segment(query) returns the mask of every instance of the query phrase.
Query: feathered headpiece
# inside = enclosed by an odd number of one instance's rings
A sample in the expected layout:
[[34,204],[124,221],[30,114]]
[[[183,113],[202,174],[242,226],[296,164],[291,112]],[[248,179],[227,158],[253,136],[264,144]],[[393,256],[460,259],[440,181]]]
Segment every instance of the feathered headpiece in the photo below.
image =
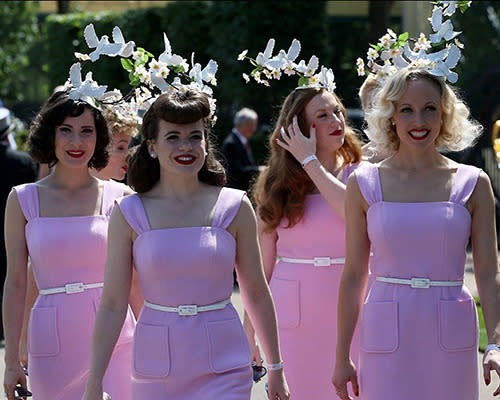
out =
[[276,56],[272,56],[275,44],[275,40],[271,38],[268,42],[264,52],[259,52],[256,58],[254,59],[247,56],[248,50],[244,50],[238,57],[239,62],[247,58],[254,67],[250,74],[243,74],[243,77],[247,83],[253,78],[258,83],[270,86],[269,81],[273,79],[279,80],[283,73],[288,76],[296,75],[299,77],[298,82],[298,88],[321,87],[333,92],[336,87],[332,69],[321,66],[319,71],[316,75],[319,65],[319,59],[314,54],[306,64],[305,60],[296,61],[301,50],[301,44],[297,39],[293,39],[288,51],[281,49]]
[[219,65],[212,59],[203,69],[199,63],[194,63],[194,53],[191,55],[191,70],[186,59],[172,52],[172,48],[165,32],[164,37],[165,50],[156,60],[152,54],[143,48],[137,47],[133,41],[126,42],[120,28],[116,26],[112,31],[112,43],[106,34],[99,39],[96,34],[92,23],[85,27],[84,36],[89,49],[94,50],[89,54],[75,53],[76,58],[83,62],[96,62],[101,55],[112,57],[118,56],[124,69],[129,72],[129,79],[132,90],[124,96],[117,89],[107,92],[107,86],[101,86],[92,79],[92,72],[88,72],[82,81],[82,64],[78,61],[71,66],[69,79],[67,83],[71,98],[86,101],[95,106],[106,105],[112,108],[121,115],[137,115],[137,110],[146,110],[160,94],[174,90],[183,92],[189,89],[195,89],[205,93],[209,96],[212,124],[216,121],[215,110],[217,101],[212,97],[213,92],[212,86],[216,86],[217,82],[215,76]]
[[[356,63],[358,75],[365,76],[365,68],[371,73],[375,75],[376,79],[381,83],[388,77],[400,69],[406,67],[424,68],[434,75],[440,76],[454,84],[458,79],[457,73],[452,70],[457,64],[461,56],[461,49],[465,46],[457,40],[457,36],[462,32],[455,32],[450,18],[444,21],[444,17],[451,17],[458,7],[463,14],[470,5],[472,1],[439,1],[435,3],[430,20],[433,33],[427,38],[425,34],[421,32],[418,39],[409,39],[407,32],[397,35],[390,29],[381,37],[376,45],[371,45],[367,52],[367,64],[362,58],[358,58]],[[439,51],[430,51],[444,44],[445,48]],[[409,45],[413,41],[413,50]]]

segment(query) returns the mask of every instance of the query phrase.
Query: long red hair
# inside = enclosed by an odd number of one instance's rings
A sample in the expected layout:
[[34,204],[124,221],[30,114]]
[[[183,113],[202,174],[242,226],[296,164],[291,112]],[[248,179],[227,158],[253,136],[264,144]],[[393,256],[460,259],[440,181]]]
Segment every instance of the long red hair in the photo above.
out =
[[[283,103],[278,120],[269,141],[271,152],[267,168],[260,174],[252,189],[254,199],[257,205],[257,212],[259,216],[266,224],[265,230],[274,230],[284,217],[288,221],[287,229],[298,223],[304,214],[304,198],[314,190],[315,186],[307,174],[293,155],[276,143],[275,139],[281,138],[280,128],[289,126],[292,122],[293,116],[297,114],[299,126],[304,135],[309,136],[309,131],[304,110],[308,103],[317,95],[326,90],[322,88],[308,88],[304,89],[296,89],[288,95]],[[343,159],[343,166],[361,161],[361,146],[353,130],[346,123],[344,145],[335,153]],[[338,97],[333,93],[339,105],[345,120],[347,111]]]

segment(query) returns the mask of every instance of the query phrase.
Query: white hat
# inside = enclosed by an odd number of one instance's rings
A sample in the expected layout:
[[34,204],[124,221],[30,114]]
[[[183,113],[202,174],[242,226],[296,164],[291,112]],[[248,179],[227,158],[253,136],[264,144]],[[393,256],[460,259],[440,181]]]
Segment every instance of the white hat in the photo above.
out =
[[0,107],[0,133],[3,133],[3,131],[10,127],[12,123],[12,120],[10,110],[4,107]]

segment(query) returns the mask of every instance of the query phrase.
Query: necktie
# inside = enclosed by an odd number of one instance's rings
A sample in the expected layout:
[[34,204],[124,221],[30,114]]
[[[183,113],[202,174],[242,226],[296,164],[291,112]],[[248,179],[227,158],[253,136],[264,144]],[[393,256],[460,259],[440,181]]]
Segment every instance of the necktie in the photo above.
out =
[[245,146],[247,153],[249,159],[252,164],[256,163],[255,162],[250,145],[249,146],[248,140],[245,144]]

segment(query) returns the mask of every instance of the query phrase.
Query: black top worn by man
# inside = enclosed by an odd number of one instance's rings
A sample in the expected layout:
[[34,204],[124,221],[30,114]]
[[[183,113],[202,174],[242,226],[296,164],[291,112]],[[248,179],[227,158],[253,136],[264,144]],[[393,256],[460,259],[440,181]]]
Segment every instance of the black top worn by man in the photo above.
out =
[[[17,185],[36,181],[38,173],[38,167],[36,162],[32,160],[29,155],[12,149],[9,144],[8,136],[12,129],[12,122],[9,110],[0,106],[0,209],[0,219],[1,223],[0,244],[0,278],[1,282],[0,293],[0,302],[3,298],[3,284],[5,280],[7,263],[6,260],[4,230],[4,217],[7,198],[12,188]],[[0,332],[1,338],[3,338],[3,325],[0,325]]]
[[225,159],[225,164],[227,169],[228,181],[227,187],[248,191],[250,185],[259,172],[259,167],[256,163],[249,145],[248,141],[255,131],[257,127],[258,118],[256,112],[247,108],[244,108],[236,113],[234,121],[234,129],[225,139],[222,146],[222,153]]

